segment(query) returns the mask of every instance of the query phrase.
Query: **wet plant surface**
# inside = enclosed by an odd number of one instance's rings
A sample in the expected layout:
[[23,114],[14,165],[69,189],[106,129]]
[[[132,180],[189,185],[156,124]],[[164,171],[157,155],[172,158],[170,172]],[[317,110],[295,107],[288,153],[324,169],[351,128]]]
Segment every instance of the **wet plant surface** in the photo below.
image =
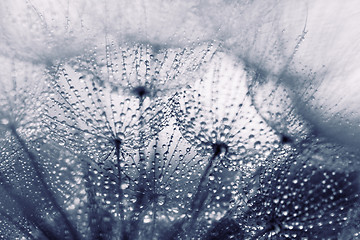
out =
[[[0,77],[0,239],[108,239],[130,240],[143,239],[175,240],[180,239],[357,239],[360,235],[360,194],[358,134],[358,110],[351,109],[350,99],[332,90],[332,96],[323,94],[334,84],[326,79],[337,76],[338,70],[351,71],[337,63],[319,64],[316,59],[307,60],[308,45],[316,35],[311,32],[316,21],[311,22],[316,3],[307,8],[296,4],[262,3],[255,1],[172,2],[156,1],[151,5],[135,1],[124,5],[110,0],[99,3],[78,1],[45,2],[36,0],[1,4],[0,47],[6,46],[0,53],[2,68]],[[298,20],[287,16],[298,11]],[[217,14],[218,10],[226,11],[226,16]],[[337,102],[331,97],[340,95]]]

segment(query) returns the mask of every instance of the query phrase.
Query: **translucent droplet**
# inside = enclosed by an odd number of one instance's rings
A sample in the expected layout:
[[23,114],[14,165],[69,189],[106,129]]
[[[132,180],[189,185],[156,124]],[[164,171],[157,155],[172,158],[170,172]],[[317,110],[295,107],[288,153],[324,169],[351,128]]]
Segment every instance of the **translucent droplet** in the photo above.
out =
[[5,125],[9,124],[9,120],[5,118],[2,118],[1,120],[1,124]]
[[157,202],[159,206],[161,206],[165,204],[166,196],[164,195],[159,195],[157,199]]
[[148,215],[145,215],[143,222],[146,223],[151,223],[152,221],[152,217]]

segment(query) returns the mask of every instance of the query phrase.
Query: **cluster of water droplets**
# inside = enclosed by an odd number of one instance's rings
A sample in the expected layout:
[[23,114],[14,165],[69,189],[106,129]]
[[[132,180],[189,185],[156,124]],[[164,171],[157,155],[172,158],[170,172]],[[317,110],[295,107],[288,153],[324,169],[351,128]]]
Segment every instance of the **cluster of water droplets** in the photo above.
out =
[[[104,46],[105,51],[101,52],[98,47],[91,49],[84,55],[48,67],[49,88],[52,93],[45,107],[45,121],[50,123],[47,130],[51,139],[59,141],[66,148],[76,153],[79,161],[85,162],[83,173],[86,179],[87,199],[94,205],[90,207],[89,217],[94,216],[100,211],[107,216],[111,216],[112,224],[118,228],[103,232],[92,228],[100,228],[98,221],[89,225],[92,237],[102,237],[121,236],[125,238],[142,238],[151,232],[155,239],[167,233],[159,230],[158,226],[163,221],[167,222],[168,226],[185,220],[192,214],[191,206],[196,198],[199,182],[204,185],[204,177],[209,177],[203,172],[208,160],[194,148],[194,145],[182,136],[176,116],[180,91],[200,75],[202,66],[213,60],[216,48],[211,44],[200,44],[181,49],[164,49],[146,44],[136,44],[131,47],[127,45],[120,47],[113,42]],[[215,157],[220,156],[223,147],[214,144]],[[213,182],[216,177],[210,176]]]
[[358,175],[357,171],[336,171],[320,168],[312,165],[308,158],[301,157],[301,151],[297,152],[294,151],[285,158],[282,159],[286,162],[281,162],[272,168],[263,169],[248,189],[245,188],[247,193],[241,197],[239,207],[242,209],[235,214],[235,218],[242,230],[239,234],[244,238],[259,239],[283,238],[288,239],[332,239],[336,237],[348,219],[349,210],[357,206],[359,198],[359,192]]
[[[277,80],[277,76],[266,76],[258,69],[251,68],[214,43],[193,44],[182,49],[141,43],[120,44],[107,38],[105,42],[88,49],[81,55],[47,63],[42,74],[12,69],[5,77],[13,76],[13,85],[7,85],[1,99],[1,154],[0,177],[3,195],[1,203],[9,202],[0,211],[6,220],[0,230],[14,236],[25,236],[29,238],[73,239],[292,239],[331,238],[340,234],[359,215],[354,210],[358,203],[359,184],[356,171],[350,167],[358,164],[358,157],[344,147],[317,136],[313,127],[302,116],[291,88]],[[31,87],[26,78],[46,79],[44,89]],[[308,85],[303,94],[309,99],[316,86]],[[6,229],[13,225],[17,230],[10,234]],[[19,90],[17,80],[26,86]]]

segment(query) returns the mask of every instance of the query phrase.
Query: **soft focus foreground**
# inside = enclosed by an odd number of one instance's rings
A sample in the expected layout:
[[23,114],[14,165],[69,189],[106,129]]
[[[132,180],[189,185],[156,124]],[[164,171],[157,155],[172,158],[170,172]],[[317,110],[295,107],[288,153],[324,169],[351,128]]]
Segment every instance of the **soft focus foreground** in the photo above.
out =
[[[340,13],[335,20],[331,18],[339,6],[318,1],[309,4],[251,1],[190,1],[166,1],[121,3],[116,1],[19,1],[1,3],[0,59],[2,64],[0,76],[0,236],[4,239],[290,239],[357,239],[360,234],[359,193],[359,113],[355,106],[358,98],[354,94],[360,87],[356,83],[356,44],[344,39],[344,35],[357,41],[359,34],[354,30],[337,28],[344,17]],[[356,3],[350,1],[341,8],[348,24],[358,20],[352,10]],[[328,49],[319,47],[319,39],[326,45],[334,45]],[[337,46],[342,48],[342,53],[332,50]],[[319,7],[327,10],[319,16]]]

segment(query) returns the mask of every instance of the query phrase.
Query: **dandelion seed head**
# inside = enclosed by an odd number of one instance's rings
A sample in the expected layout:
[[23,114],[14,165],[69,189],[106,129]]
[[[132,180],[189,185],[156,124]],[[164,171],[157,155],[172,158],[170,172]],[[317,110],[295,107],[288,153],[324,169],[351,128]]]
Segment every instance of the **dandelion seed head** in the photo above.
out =
[[[359,182],[357,169],[360,163],[356,147],[358,123],[354,109],[356,88],[352,88],[347,96],[340,96],[356,75],[356,47],[346,50],[349,46],[338,41],[348,37],[351,43],[358,37],[354,25],[349,23],[359,14],[349,14],[348,3],[344,5],[345,19],[336,6],[337,21],[346,27],[341,28],[325,18],[326,25],[315,25],[314,21],[328,15],[327,8],[338,4],[246,1],[239,2],[219,1],[153,1],[149,3],[136,0],[130,3],[109,0],[101,2],[88,0],[67,1],[15,0],[10,3],[0,3],[0,58],[3,68],[0,74],[0,224],[1,235],[16,239],[220,239],[306,239],[349,238],[359,236]],[[329,38],[333,50],[325,51]],[[335,57],[334,51],[341,52],[342,58]],[[323,13],[319,18],[316,9],[321,9]],[[47,78],[45,90],[41,83]],[[344,29],[352,30],[349,36]]]

